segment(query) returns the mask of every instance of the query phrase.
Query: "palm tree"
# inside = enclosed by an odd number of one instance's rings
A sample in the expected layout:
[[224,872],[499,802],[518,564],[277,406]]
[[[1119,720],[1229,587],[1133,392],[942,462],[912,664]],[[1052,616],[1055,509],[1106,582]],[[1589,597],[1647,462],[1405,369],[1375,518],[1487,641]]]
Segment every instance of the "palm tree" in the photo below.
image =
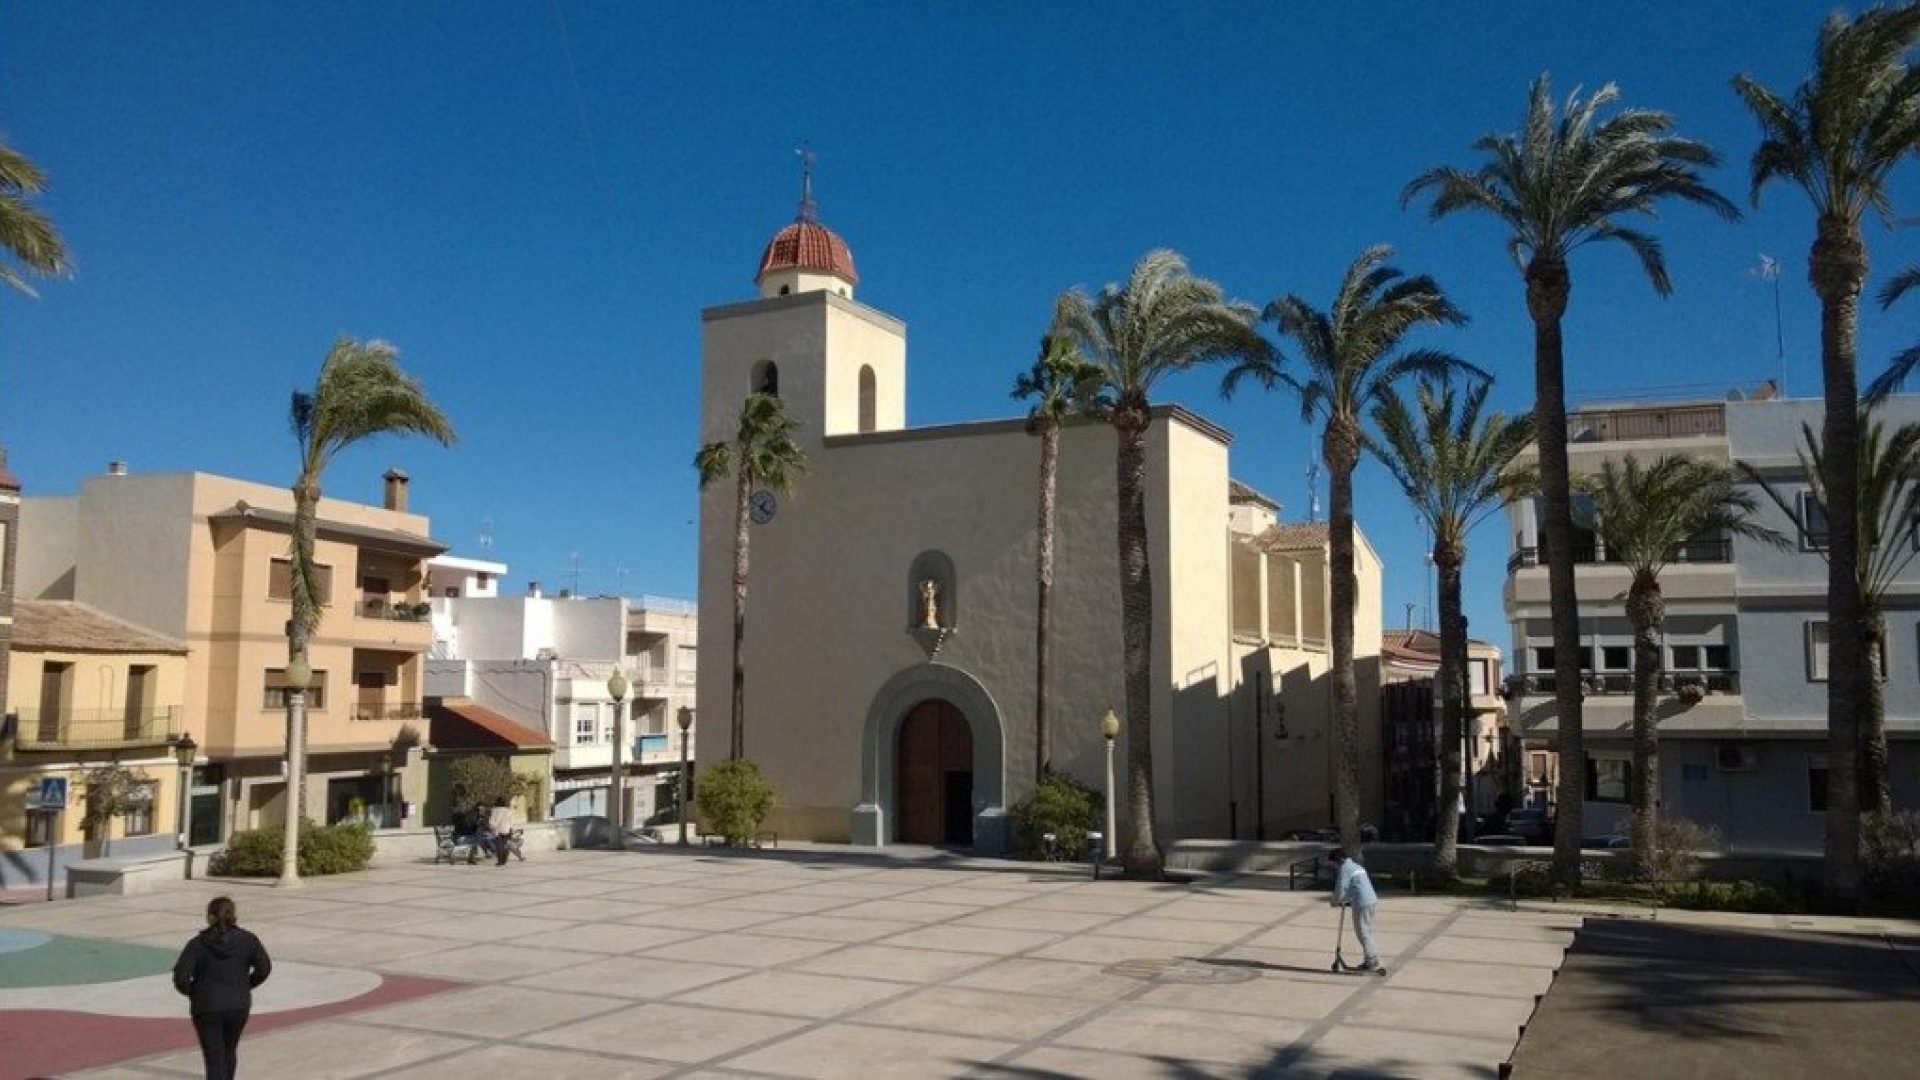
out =
[[1442,706],[1443,767],[1434,836],[1434,869],[1448,878],[1456,872],[1458,827],[1448,809],[1460,802],[1463,786],[1462,746],[1467,714],[1466,686],[1468,636],[1462,596],[1462,569],[1467,556],[1466,538],[1475,526],[1521,490],[1530,490],[1535,482],[1531,469],[1513,469],[1514,457],[1534,439],[1532,418],[1495,412],[1482,420],[1481,413],[1492,383],[1476,380],[1462,402],[1453,385],[1423,379],[1417,391],[1418,420],[1397,392],[1389,390],[1371,411],[1379,435],[1367,447],[1391,472],[1433,537],[1432,560],[1437,572],[1440,650],[1438,681]]
[[1262,316],[1298,348],[1307,373],[1299,378],[1282,370],[1280,353],[1270,350],[1254,354],[1227,372],[1222,391],[1230,395],[1241,380],[1250,378],[1269,388],[1282,382],[1298,394],[1303,420],[1322,422],[1321,453],[1329,474],[1330,631],[1335,818],[1344,844],[1351,853],[1361,850],[1358,698],[1354,662],[1354,620],[1357,601],[1352,479],[1364,441],[1362,423],[1366,410],[1383,401],[1394,383],[1411,374],[1442,378],[1455,371],[1483,372],[1445,353],[1426,349],[1397,352],[1406,334],[1424,324],[1462,324],[1466,320],[1428,276],[1407,277],[1386,263],[1392,250],[1378,245],[1360,254],[1347,270],[1330,309],[1323,313],[1295,294],[1270,302]]
[[729,760],[744,759],[744,670],[743,653],[749,562],[749,515],[751,494],[762,485],[781,494],[790,491],[795,480],[806,471],[807,457],[792,437],[799,424],[787,416],[782,400],[771,393],[752,393],[743,401],[738,432],[733,442],[716,441],[701,448],[694,460],[702,489],[731,474],[736,481],[734,566],[732,578],[733,600],[732,675]]
[[1829,758],[1826,863],[1827,885],[1836,903],[1851,904],[1857,897],[1860,873],[1859,790],[1855,766],[1861,714],[1873,689],[1859,579],[1857,323],[1859,296],[1868,272],[1868,256],[1859,225],[1868,208],[1889,213],[1887,176],[1920,142],[1920,77],[1905,59],[1920,41],[1920,4],[1872,9],[1851,19],[1837,10],[1823,22],[1816,45],[1813,73],[1786,99],[1743,74],[1732,85],[1760,122],[1763,137],[1751,160],[1751,198],[1756,205],[1767,182],[1783,179],[1806,192],[1816,216],[1816,236],[1809,254],[1809,281],[1820,300],[1824,412],[1822,437],[1829,516],[1828,560],[1829,672],[1828,695]]
[[1051,762],[1048,683],[1051,647],[1051,624],[1057,482],[1060,431],[1065,419],[1076,414],[1099,414],[1098,393],[1099,368],[1088,362],[1071,340],[1063,336],[1046,335],[1042,339],[1040,353],[1030,371],[1017,376],[1013,394],[1016,399],[1034,399],[1027,426],[1040,438],[1039,497],[1037,528],[1037,561],[1035,744],[1036,783],[1049,770]]
[[1125,286],[1110,283],[1094,298],[1075,288],[1056,300],[1053,332],[1072,342],[1100,370],[1099,383],[1111,404],[1107,416],[1116,433],[1116,524],[1122,613],[1128,811],[1121,857],[1126,877],[1159,878],[1164,860],[1155,835],[1151,735],[1153,589],[1145,513],[1146,437],[1152,419],[1150,394],[1160,379],[1200,364],[1255,355],[1266,348],[1253,326],[1255,315],[1251,306],[1226,300],[1219,285],[1193,276],[1179,253],[1156,249],[1139,260]]
[[[312,391],[295,391],[291,397],[290,424],[301,450],[300,472],[292,490],[295,506],[290,563],[292,615],[289,625],[289,670],[309,670],[309,643],[322,615],[314,548],[321,480],[327,466],[341,450],[379,434],[422,434],[448,446],[457,439],[452,427],[418,382],[399,369],[395,347],[383,341],[358,342],[343,335],[331,346]],[[281,885],[298,884],[298,837],[304,780],[305,685],[292,685],[288,694],[288,785]]]
[[[69,270],[63,241],[47,218],[27,203],[28,197],[43,194],[45,187],[45,176],[28,158],[5,144],[0,142],[0,248],[19,262],[26,273],[49,277],[65,275]],[[37,295],[17,269],[0,261],[0,282],[31,296]]]
[[1747,537],[1781,547],[1786,542],[1779,533],[1750,519],[1756,505],[1751,495],[1735,486],[1733,468],[1684,456],[1661,456],[1646,466],[1630,454],[1621,463],[1603,462],[1598,472],[1580,478],[1577,487],[1591,500],[1586,522],[1604,544],[1610,560],[1621,562],[1631,575],[1625,610],[1633,632],[1632,839],[1643,869],[1650,871],[1655,864],[1659,786],[1658,738],[1654,708],[1661,663],[1661,633],[1666,607],[1659,577],[1669,562],[1686,558],[1686,543],[1697,538]]
[[[1908,533],[1920,512],[1920,424],[1905,424],[1889,435],[1868,413],[1858,461],[1857,575],[1870,677],[1859,721],[1858,748],[1847,755],[1856,762],[1860,811],[1883,814],[1892,811],[1882,678],[1886,644],[1885,603],[1892,586],[1916,556],[1915,546],[1907,542]],[[1832,530],[1822,446],[1810,426],[1803,426],[1803,445],[1799,452],[1801,474],[1807,481],[1813,506],[1826,517],[1828,537]],[[1740,469],[1805,533],[1812,531],[1794,504],[1793,494],[1776,487],[1765,474],[1742,462]],[[1832,671],[1832,638],[1829,624],[1828,671]],[[1826,555],[1827,544],[1812,545]],[[1834,755],[1829,755],[1829,778]]]
[[1626,108],[1604,118],[1599,113],[1619,97],[1612,83],[1583,100],[1576,91],[1556,114],[1546,74],[1533,82],[1522,132],[1482,136],[1473,147],[1487,159],[1474,171],[1442,166],[1418,176],[1403,192],[1402,205],[1429,193],[1431,220],[1468,209],[1491,213],[1511,231],[1506,245],[1520,267],[1534,329],[1535,413],[1542,490],[1541,538],[1548,570],[1555,663],[1555,710],[1560,766],[1554,875],[1565,886],[1578,887],[1585,748],[1581,716],[1578,605],[1575,589],[1562,330],[1572,285],[1568,260],[1574,250],[1591,242],[1618,241],[1635,253],[1659,296],[1672,289],[1658,240],[1619,221],[1628,214],[1653,215],[1661,200],[1678,199],[1707,206],[1730,220],[1739,216],[1736,207],[1703,184],[1699,170],[1717,163],[1717,155],[1703,143],[1671,135],[1672,119],[1662,112]]

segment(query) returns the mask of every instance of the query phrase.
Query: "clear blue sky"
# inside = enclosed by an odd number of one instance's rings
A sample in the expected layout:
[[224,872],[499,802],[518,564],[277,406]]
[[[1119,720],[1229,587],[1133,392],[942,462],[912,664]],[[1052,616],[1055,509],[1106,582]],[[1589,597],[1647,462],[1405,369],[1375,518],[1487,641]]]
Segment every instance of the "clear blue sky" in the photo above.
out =
[[[1743,70],[1784,91],[1805,75],[1825,0],[1576,3],[946,4],[329,3],[316,4],[0,1],[0,132],[50,175],[44,207],[64,232],[79,272],[32,299],[0,293],[0,437],[28,494],[68,494],[114,459],[139,472],[199,470],[285,485],[297,468],[286,408],[337,334],[389,339],[460,430],[457,449],[392,439],[344,455],[326,476],[329,495],[377,502],[380,472],[396,464],[413,475],[413,504],[455,552],[507,561],[512,580],[599,592],[693,595],[699,310],[751,297],[760,247],[795,212],[798,144],[813,145],[820,216],[853,246],[865,301],[908,322],[910,424],[1015,416],[1008,392],[1063,289],[1121,279],[1145,250],[1169,245],[1237,297],[1260,304],[1291,291],[1324,306],[1348,262],[1368,244],[1391,243],[1404,270],[1434,274],[1474,322],[1421,337],[1498,373],[1497,401],[1511,412],[1531,408],[1531,329],[1499,229],[1469,217],[1434,224],[1398,203],[1403,185],[1433,164],[1474,164],[1473,139],[1517,125],[1529,79],[1548,69],[1559,92],[1617,81],[1628,104],[1663,109],[1727,158],[1715,181],[1744,208],[1756,126],[1727,86]],[[1750,272],[1763,252],[1781,259],[1788,391],[1818,393],[1818,309],[1804,278],[1812,224],[1804,196],[1779,187],[1739,226],[1679,205],[1647,224],[1666,244],[1676,294],[1659,300],[1624,248],[1580,252],[1565,340],[1574,401],[1662,391],[1720,395],[1777,373],[1773,289]],[[1251,391],[1224,402],[1207,371],[1162,392],[1235,432],[1233,472],[1303,519],[1314,439],[1290,398]],[[1367,461],[1359,479],[1360,524],[1387,561],[1386,624],[1426,617],[1425,539],[1381,468]],[[1474,635],[1508,646],[1499,598],[1509,544],[1496,520],[1471,537],[1468,607]],[[1920,306],[1886,315],[1863,310],[1862,374],[1920,335]],[[1875,282],[1920,257],[1913,235],[1871,226]],[[1910,171],[1894,187],[1903,214],[1920,214]]]

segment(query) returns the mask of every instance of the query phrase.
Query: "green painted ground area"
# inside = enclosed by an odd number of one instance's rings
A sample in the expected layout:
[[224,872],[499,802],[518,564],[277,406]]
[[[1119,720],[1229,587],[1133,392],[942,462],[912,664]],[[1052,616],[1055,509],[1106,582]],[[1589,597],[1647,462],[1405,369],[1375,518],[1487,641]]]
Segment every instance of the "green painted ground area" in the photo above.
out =
[[77,985],[118,980],[169,972],[177,956],[177,951],[155,947],[86,939],[56,937],[43,944],[0,954],[0,988]]

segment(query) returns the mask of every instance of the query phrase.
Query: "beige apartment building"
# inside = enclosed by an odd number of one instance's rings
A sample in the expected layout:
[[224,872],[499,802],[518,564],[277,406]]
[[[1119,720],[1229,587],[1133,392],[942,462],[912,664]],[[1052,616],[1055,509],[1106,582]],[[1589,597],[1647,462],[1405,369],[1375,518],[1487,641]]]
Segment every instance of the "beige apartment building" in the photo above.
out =
[[[21,600],[72,600],[185,647],[185,671],[179,699],[180,728],[201,747],[191,787],[191,834],[195,843],[217,843],[233,831],[284,821],[287,625],[291,615],[289,550],[294,506],[289,489],[199,473],[132,475],[117,463],[69,496],[24,498],[21,505],[16,586]],[[316,821],[367,820],[379,825],[401,825],[425,795],[422,661],[432,642],[425,562],[446,548],[429,537],[427,518],[407,511],[407,477],[391,470],[381,507],[322,498],[315,546],[324,614],[310,646],[314,677],[308,696],[308,778],[303,813]]]
[[[934,843],[1001,851],[1009,841],[1009,810],[1032,791],[1035,779],[1035,553],[1039,445],[1020,418],[913,428],[906,425],[906,326],[856,299],[852,253],[803,200],[801,215],[768,243],[758,273],[759,298],[704,310],[701,443],[733,439],[743,398],[755,390],[779,395],[811,464],[790,496],[754,491],[745,651],[745,753],[769,775],[780,796],[769,827],[785,835],[856,844]],[[1229,477],[1229,433],[1186,408],[1157,406],[1149,432],[1146,500],[1155,598],[1152,711],[1157,830],[1163,840],[1323,825],[1329,821],[1325,526],[1317,546],[1273,534],[1277,508],[1235,510]],[[1050,709],[1054,765],[1099,789],[1108,753],[1099,722],[1109,708],[1124,715],[1121,616],[1115,534],[1115,436],[1108,426],[1081,423],[1063,431],[1059,476]],[[699,675],[704,722],[722,744],[729,700],[735,486],[726,482],[702,494],[699,638],[710,654]],[[1378,757],[1379,560],[1364,550],[1358,633],[1363,726]],[[1372,769],[1365,805],[1379,807],[1378,769]],[[1114,744],[1116,774],[1124,777],[1125,733]]]

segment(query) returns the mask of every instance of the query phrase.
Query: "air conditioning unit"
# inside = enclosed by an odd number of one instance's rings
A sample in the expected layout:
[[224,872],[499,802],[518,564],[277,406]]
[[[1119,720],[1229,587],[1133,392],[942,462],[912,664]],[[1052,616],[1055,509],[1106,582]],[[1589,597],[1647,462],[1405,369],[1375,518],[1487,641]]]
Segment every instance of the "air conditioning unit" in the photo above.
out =
[[1716,760],[1717,768],[1723,772],[1751,771],[1758,766],[1757,751],[1753,746],[1746,744],[1722,744],[1717,747]]

